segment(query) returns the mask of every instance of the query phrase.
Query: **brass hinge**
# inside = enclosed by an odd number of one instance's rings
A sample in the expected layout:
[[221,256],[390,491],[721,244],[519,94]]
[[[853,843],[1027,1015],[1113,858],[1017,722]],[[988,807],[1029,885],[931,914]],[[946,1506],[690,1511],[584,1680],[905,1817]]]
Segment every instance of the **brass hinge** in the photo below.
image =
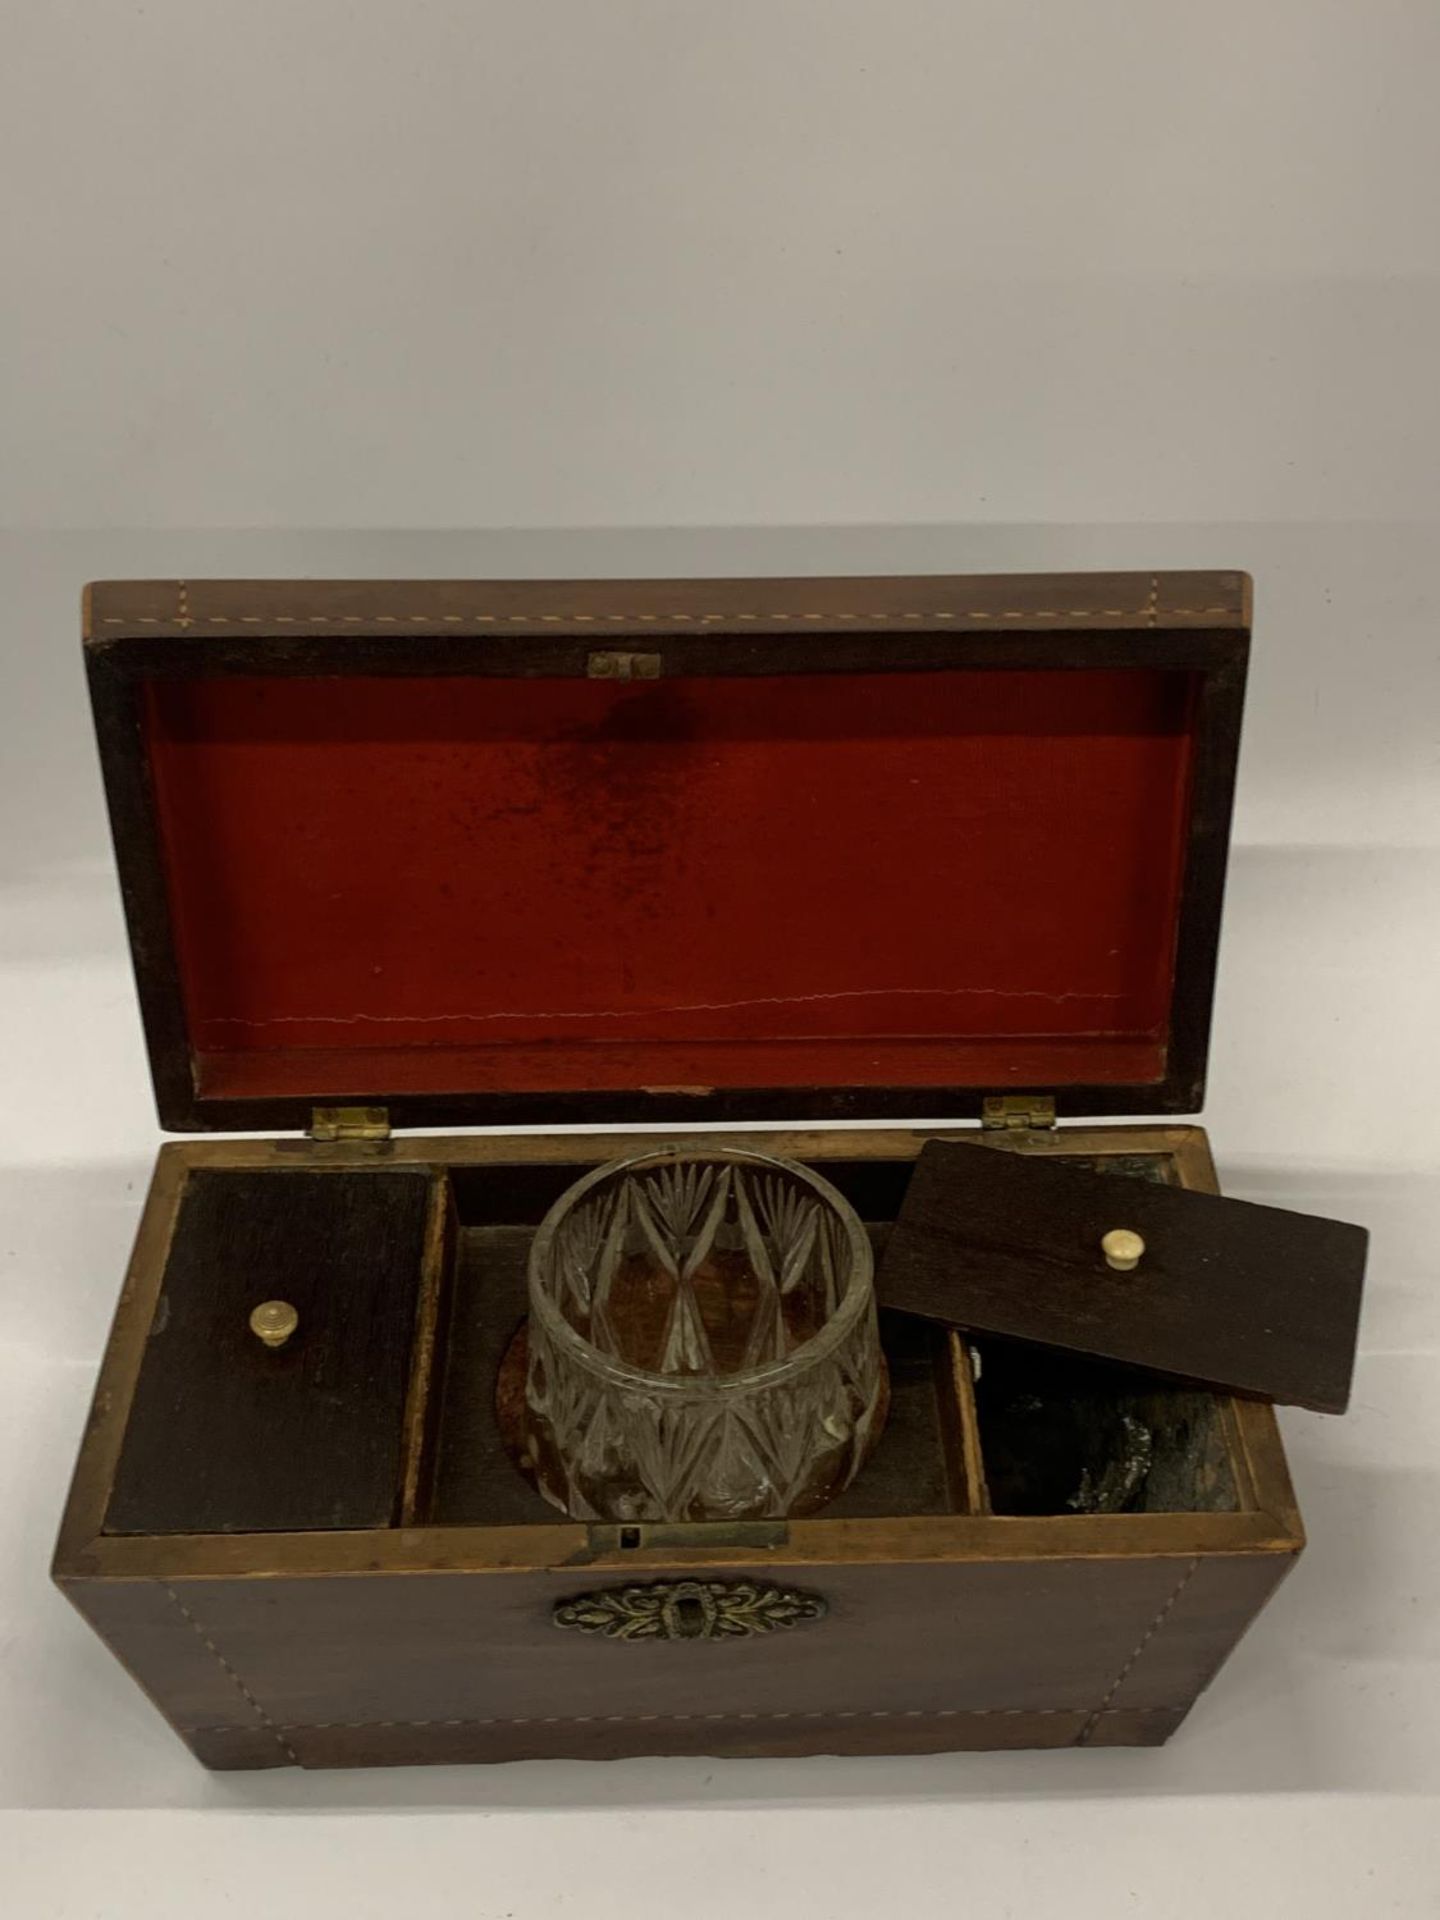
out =
[[594,679],[612,679],[626,681],[641,679],[658,679],[661,675],[662,659],[658,652],[615,650],[600,650],[589,653],[587,661],[587,677]]
[[388,1111],[384,1106],[321,1106],[313,1109],[309,1134],[313,1140],[326,1142],[349,1141],[376,1141],[390,1139],[391,1133]]
[[982,1109],[982,1128],[1018,1131],[1055,1128],[1056,1123],[1056,1102],[1052,1095],[1005,1095],[985,1097]]

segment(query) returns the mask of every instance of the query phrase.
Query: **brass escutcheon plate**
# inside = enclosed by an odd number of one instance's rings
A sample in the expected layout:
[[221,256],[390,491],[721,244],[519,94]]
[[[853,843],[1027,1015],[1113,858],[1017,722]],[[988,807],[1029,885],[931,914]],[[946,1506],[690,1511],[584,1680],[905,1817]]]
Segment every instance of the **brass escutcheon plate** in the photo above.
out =
[[828,1607],[819,1595],[752,1581],[687,1581],[609,1588],[556,1604],[553,1617],[556,1627],[618,1640],[705,1640],[758,1636],[824,1618]]

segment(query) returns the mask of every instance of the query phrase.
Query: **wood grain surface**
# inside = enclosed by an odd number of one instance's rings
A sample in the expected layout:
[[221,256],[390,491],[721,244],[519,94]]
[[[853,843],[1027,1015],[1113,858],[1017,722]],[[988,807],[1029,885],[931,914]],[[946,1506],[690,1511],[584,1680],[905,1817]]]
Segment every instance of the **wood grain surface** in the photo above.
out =
[[[985,1154],[968,1144],[931,1143],[924,1149],[876,1275],[881,1303],[962,1328],[1062,1348],[1323,1411],[1343,1412],[1349,1398],[1368,1235],[1357,1226],[1143,1181],[1121,1181],[1081,1168]],[[1142,1235],[1146,1252],[1134,1272],[1112,1272],[1100,1248],[1105,1232],[1126,1227]]]
[[1146,1739],[1152,1713],[1173,1728],[1289,1564],[1288,1556],[1265,1554],[1211,1561],[1195,1557],[802,1569],[777,1555],[765,1578],[821,1595],[828,1610],[821,1621],[743,1641],[624,1642],[555,1631],[555,1604],[622,1581],[575,1572],[256,1581],[176,1581],[126,1592],[88,1582],[72,1591],[145,1685],[164,1699],[178,1729],[212,1766],[325,1765],[679,1752],[907,1751],[972,1746],[1089,1744],[1106,1740],[1112,1715],[1127,1714],[1128,1738]]
[[1177,621],[1231,629],[1249,625],[1251,582],[1239,571],[1131,572],[1041,574],[593,580],[212,580],[100,581],[85,589],[84,631],[90,641],[164,633],[220,638],[228,628],[252,628],[300,644],[337,625],[355,636],[395,638],[410,630],[425,632],[601,627],[624,633],[696,627],[728,631],[798,626],[826,631],[947,624],[956,619],[1010,626],[1090,631],[1134,627],[1150,631]]
[[[430,1187],[423,1173],[377,1169],[371,1173],[198,1171],[187,1185],[146,1346],[106,1522],[110,1532],[155,1534],[387,1526],[400,1494],[404,1412]],[[268,1350],[248,1328],[250,1309],[271,1297],[289,1300],[299,1312],[299,1326],[284,1347]]]

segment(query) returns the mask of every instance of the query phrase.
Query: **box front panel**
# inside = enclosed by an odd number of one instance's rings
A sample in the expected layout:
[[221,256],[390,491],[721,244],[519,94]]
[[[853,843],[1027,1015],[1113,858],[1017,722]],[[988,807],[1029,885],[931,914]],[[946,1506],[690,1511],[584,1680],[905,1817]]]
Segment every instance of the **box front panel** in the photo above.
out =
[[[1105,1716],[1124,1710],[1178,1719],[1285,1565],[1281,1556],[1212,1559],[1170,1557],[878,1567],[778,1567],[748,1576],[711,1567],[634,1575],[480,1573],[175,1582],[167,1588],[178,1647],[189,1664],[197,1641],[213,1659],[227,1712],[176,1701],[171,1714],[210,1764],[255,1765],[257,1728],[273,1740],[265,1763],[329,1764],[398,1757],[454,1759],[681,1751],[786,1751],[1072,1743],[1097,1737]],[[620,1621],[644,1618],[653,1579],[675,1585],[688,1573],[756,1618],[745,1581],[824,1604],[824,1615],[784,1626],[691,1640],[558,1627],[556,1607],[592,1595]],[[158,1663],[163,1698],[165,1651],[153,1642],[146,1656]],[[1145,1666],[1165,1677],[1158,1691],[1141,1683]],[[1177,1638],[1178,1660],[1159,1659],[1166,1637]]]

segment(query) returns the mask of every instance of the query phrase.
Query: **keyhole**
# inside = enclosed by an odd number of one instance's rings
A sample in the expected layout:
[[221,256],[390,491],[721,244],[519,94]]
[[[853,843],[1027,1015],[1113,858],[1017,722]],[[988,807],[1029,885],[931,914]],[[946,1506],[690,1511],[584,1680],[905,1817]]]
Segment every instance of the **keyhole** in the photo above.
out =
[[682,1595],[674,1603],[674,1615],[678,1637],[690,1638],[702,1636],[705,1626],[705,1609],[699,1598],[693,1595]]

